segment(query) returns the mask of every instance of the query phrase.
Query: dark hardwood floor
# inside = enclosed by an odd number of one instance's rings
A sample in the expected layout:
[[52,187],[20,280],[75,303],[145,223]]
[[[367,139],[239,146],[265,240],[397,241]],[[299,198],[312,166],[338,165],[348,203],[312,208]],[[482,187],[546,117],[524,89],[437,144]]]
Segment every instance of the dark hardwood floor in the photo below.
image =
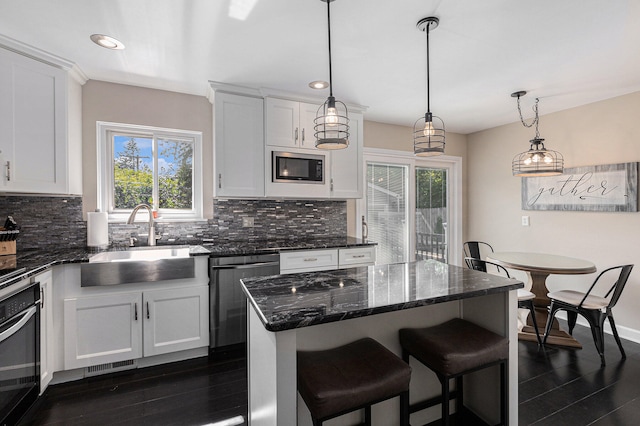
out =
[[[201,359],[104,376],[50,387],[22,425],[207,425],[247,414],[246,398],[247,390],[245,359],[237,357],[225,360],[213,360]],[[640,424],[640,344],[622,341],[628,357],[623,361],[612,337],[607,334],[605,352],[607,365],[602,369],[588,328],[577,326],[574,335],[585,347],[581,350],[553,347],[539,348],[535,343],[519,342],[519,425],[580,425],[615,426]],[[245,420],[229,424],[246,424]]]

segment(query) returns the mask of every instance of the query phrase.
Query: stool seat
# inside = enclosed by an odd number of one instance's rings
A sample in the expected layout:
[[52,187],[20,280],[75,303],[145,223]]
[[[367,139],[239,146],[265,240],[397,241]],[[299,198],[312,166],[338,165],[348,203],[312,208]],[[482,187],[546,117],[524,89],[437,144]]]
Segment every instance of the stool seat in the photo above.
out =
[[507,339],[472,323],[457,318],[442,324],[427,328],[415,329],[400,329],[399,334],[402,347],[418,360],[433,370],[448,376],[456,375],[462,372],[475,369],[483,365],[499,360],[508,358],[509,346]]
[[[399,329],[399,338],[403,351],[403,359],[408,363],[410,355],[433,371],[437,376],[442,386],[442,397],[415,403],[409,407],[409,412],[413,413],[438,404],[442,406],[442,425],[449,425],[449,399],[456,398],[456,412],[461,413],[464,407],[463,398],[463,375],[494,365],[499,364],[501,381],[500,390],[501,409],[500,416],[502,425],[506,425],[508,414],[508,378],[506,372],[509,350],[509,340],[466,320],[456,318],[441,324],[426,328]],[[449,386],[449,379],[456,379],[456,392],[451,393]]]
[[411,372],[411,368],[402,360],[372,338],[365,338],[336,348],[318,351],[297,351],[297,362],[298,390],[314,419],[326,419],[394,397],[408,391]]

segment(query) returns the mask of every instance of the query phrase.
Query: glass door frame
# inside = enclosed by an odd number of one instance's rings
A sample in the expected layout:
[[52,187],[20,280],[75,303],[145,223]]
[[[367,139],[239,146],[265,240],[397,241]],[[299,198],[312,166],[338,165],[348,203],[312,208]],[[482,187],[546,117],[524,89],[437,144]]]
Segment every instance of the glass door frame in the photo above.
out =
[[[443,155],[435,157],[424,158],[414,156],[411,152],[372,148],[365,148],[363,154],[363,182],[366,182],[367,170],[368,163],[385,164],[403,166],[409,166],[408,179],[409,203],[407,212],[411,212],[408,217],[409,231],[409,261],[415,260],[416,239],[415,234],[416,184],[416,167],[425,168],[438,168],[447,170],[448,178],[448,215],[447,221],[448,239],[448,258],[450,264],[462,266],[462,224],[463,220],[462,209],[462,157]],[[356,215],[357,223],[361,221],[362,216],[366,216],[367,208],[366,191],[363,197],[356,202]],[[362,238],[362,226],[356,226],[356,233],[358,238]]]

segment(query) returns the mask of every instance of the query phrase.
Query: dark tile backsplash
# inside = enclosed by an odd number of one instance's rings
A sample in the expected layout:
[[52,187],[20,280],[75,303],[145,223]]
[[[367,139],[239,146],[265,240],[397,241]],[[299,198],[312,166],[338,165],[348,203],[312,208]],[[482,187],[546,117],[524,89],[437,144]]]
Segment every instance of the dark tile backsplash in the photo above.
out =
[[[313,238],[345,237],[347,233],[346,201],[314,200],[214,200],[213,219],[195,222],[163,222],[159,219],[156,232],[163,236],[157,243],[190,244],[206,241],[245,241],[252,242],[264,240],[277,241],[303,240]],[[17,243],[17,250],[42,249],[50,245],[73,247],[86,247],[86,224],[82,217],[82,197],[0,196],[0,216],[3,223],[6,215],[11,215],[22,228]],[[133,225],[118,223],[109,225],[109,236],[111,245],[127,245],[132,234],[147,234],[146,222],[138,222]],[[243,227],[243,217],[253,218],[254,227]],[[141,240],[146,246],[146,240],[142,236]]]
[[21,228],[16,244],[18,251],[33,249],[44,249],[49,246],[84,247],[86,243],[86,225],[82,217],[82,198],[78,196],[62,197],[32,196],[0,196],[0,219],[3,225],[6,216],[11,215]]

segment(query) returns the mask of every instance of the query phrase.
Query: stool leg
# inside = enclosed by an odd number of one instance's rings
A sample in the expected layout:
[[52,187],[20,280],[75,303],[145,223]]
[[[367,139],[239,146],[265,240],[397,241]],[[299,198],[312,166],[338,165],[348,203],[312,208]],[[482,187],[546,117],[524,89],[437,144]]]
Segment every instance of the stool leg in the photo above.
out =
[[439,377],[442,385],[442,424],[445,426],[450,426],[449,411],[450,390],[449,389],[449,379],[445,377]]
[[400,394],[400,426],[410,426],[409,421],[409,416],[410,418],[409,411],[409,394],[408,390]]
[[456,417],[462,417],[463,409],[464,411],[463,392],[463,376],[459,376],[457,377],[456,378],[456,395],[457,393],[456,402]]
[[364,426],[371,426],[371,406],[369,405],[365,407],[365,419]]
[[508,414],[509,410],[508,401],[508,388],[507,361],[505,361],[500,364],[500,376],[501,388],[500,392],[501,400],[501,425],[507,426],[508,422]]

